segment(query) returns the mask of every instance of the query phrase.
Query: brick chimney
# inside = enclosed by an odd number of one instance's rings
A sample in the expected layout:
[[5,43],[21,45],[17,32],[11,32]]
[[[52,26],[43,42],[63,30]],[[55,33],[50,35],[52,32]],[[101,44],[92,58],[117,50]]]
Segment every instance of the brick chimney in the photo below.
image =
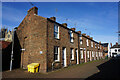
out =
[[85,33],[81,34],[85,36],[86,34]]
[[91,37],[89,38],[93,40],[93,37]]
[[112,43],[110,43],[110,44],[112,48]]
[[88,38],[91,38],[89,37],[91,36],[87,35]]
[[75,28],[71,28],[71,30],[75,31]]
[[81,31],[76,31],[80,34],[81,34]]
[[61,24],[65,27],[67,27],[67,23],[63,23]]
[[28,14],[31,14],[38,15],[38,8],[36,7],[32,7],[32,8],[28,10]]
[[52,21],[56,21],[56,17],[50,17],[49,19],[54,20]]
[[118,42],[116,42],[116,45],[118,45]]

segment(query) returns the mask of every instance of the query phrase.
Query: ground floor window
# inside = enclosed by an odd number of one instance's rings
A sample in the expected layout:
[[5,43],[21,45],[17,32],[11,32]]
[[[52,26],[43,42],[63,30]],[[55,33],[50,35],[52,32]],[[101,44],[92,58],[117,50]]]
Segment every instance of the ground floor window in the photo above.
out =
[[96,57],[98,57],[97,51],[96,53]]
[[54,46],[54,59],[55,61],[59,61],[59,47],[58,46]]
[[89,59],[89,51],[87,51],[87,56]]
[[72,47],[70,50],[71,55],[70,53],[71,59],[72,60],[74,60],[74,52]]
[[92,50],[92,57],[94,57],[94,54]]

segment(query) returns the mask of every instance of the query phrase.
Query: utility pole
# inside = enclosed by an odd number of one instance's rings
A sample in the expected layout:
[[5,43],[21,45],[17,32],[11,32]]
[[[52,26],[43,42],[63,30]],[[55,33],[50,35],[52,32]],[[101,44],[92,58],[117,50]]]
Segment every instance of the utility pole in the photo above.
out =
[[12,71],[12,62],[14,59],[13,58],[13,54],[14,42],[14,33],[17,28],[15,28],[13,29],[12,42],[12,47],[11,56],[10,67],[10,71]]

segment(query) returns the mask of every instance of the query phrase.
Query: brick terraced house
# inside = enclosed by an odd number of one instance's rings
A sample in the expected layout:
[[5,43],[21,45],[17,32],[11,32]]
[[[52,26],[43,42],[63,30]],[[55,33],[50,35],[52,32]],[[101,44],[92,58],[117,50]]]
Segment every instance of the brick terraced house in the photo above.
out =
[[16,31],[17,37],[19,41],[20,45],[21,48],[26,50],[21,52],[21,67],[25,69],[27,69],[27,65],[31,63],[40,63],[39,72],[46,72],[51,71],[51,70],[60,68],[65,67],[72,65],[79,64],[83,62],[92,61],[92,60],[101,59],[102,57],[102,47],[101,43],[99,43],[93,40],[93,38],[85,35],[86,34],[81,34],[81,31],[75,31],[75,28],[68,29],[70,28],[67,27],[67,23],[65,23],[61,24],[56,22],[56,17],[46,18],[39,16],[38,15],[38,8],[36,7],[34,7],[29,10],[27,15],[23,20],[18,27]]
[[99,42],[99,43],[93,40],[93,38],[85,34],[81,34],[80,38],[79,36],[80,40],[80,52],[81,56],[80,61],[81,63],[91,61],[98,59],[102,59],[103,57],[102,56],[103,54],[102,53],[103,51],[101,42]]

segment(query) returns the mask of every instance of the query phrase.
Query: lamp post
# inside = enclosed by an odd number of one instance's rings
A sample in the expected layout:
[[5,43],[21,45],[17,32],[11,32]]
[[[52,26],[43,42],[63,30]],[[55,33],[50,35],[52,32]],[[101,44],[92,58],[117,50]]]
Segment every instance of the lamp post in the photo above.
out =
[[12,69],[12,64],[13,58],[13,54],[14,42],[14,33],[17,28],[16,26],[13,30],[12,41],[12,48],[11,55],[10,68],[10,72]]

